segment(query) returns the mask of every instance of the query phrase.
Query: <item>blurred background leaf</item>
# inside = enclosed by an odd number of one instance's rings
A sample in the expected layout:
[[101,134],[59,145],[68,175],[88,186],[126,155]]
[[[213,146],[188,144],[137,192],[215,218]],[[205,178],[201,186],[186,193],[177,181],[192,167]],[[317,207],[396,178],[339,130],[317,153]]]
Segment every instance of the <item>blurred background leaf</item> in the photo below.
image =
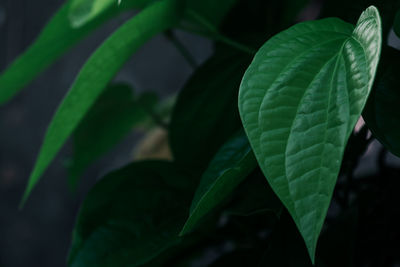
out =
[[138,95],[134,95],[132,88],[125,84],[114,84],[107,87],[105,91],[100,95],[96,102],[87,113],[73,133],[73,139],[74,149],[72,159],[68,162],[69,178],[69,183],[71,188],[75,188],[81,175],[90,164],[107,152],[136,127],[139,127],[152,120],[150,113],[146,110],[153,110],[158,101],[157,95],[153,93],[145,93]]

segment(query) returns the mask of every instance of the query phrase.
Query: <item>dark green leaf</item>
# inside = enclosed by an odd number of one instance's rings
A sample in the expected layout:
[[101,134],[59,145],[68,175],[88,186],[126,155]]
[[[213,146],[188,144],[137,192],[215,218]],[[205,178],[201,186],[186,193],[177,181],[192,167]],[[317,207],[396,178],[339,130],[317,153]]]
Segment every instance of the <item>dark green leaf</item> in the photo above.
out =
[[374,86],[363,113],[363,117],[372,133],[390,152],[400,157],[400,114],[398,106],[400,102],[400,78],[398,74],[400,63],[400,53],[399,51],[389,47],[385,47],[382,54],[382,59]]
[[241,84],[239,99],[239,107],[243,124],[259,164],[272,188],[290,212],[306,243],[311,259],[314,260],[315,249],[331,198],[341,164],[343,153],[348,139],[362,111],[373,83],[380,53],[381,41],[381,28],[379,15],[376,7],[369,7],[361,16],[356,27],[334,18],[300,23],[270,39],[259,51],[246,73]]
[[99,182],[90,192],[82,205],[74,231],[71,251],[69,258],[69,266],[138,266],[149,262],[168,249],[178,244],[182,240],[177,236],[188,211],[192,186],[190,185],[191,181],[187,176],[176,169],[173,164],[164,162],[143,162],[132,164],[120,170],[113,172]]
[[126,6],[119,8],[116,6],[107,10],[106,12],[87,23],[83,27],[77,28],[73,28],[70,24],[68,17],[68,13],[71,6],[71,1],[67,1],[58,11],[42,31],[34,43],[20,56],[16,59],[0,77],[0,105],[5,103],[39,74],[70,48],[110,18],[129,8],[131,6]]
[[256,166],[257,164],[246,135],[242,130],[223,145],[211,161],[208,167],[202,176],[200,183],[194,196],[190,210],[190,214],[181,232],[182,235],[191,231],[198,222],[208,213],[222,202],[247,176]]
[[147,93],[134,97],[132,90],[129,86],[121,84],[117,84],[108,87],[102,94],[80,123],[73,135],[74,153],[68,167],[69,171],[69,180],[71,188],[75,188],[78,181],[83,172],[90,164],[108,151],[124,137],[132,131],[133,127],[140,125],[150,120],[149,114],[145,109],[152,109],[157,101],[157,95],[149,93]]
[[176,0],[166,0],[157,2],[147,8],[123,25],[96,50],[83,67],[72,87],[59,107],[48,129],[39,155],[33,171],[32,171],[26,191],[24,195],[22,203],[25,201],[45,170],[67,139],[78,125],[81,120],[107,85],[118,71],[136,50],[152,37],[158,33],[163,31],[174,25],[179,16]]
[[205,168],[212,157],[223,143],[237,131],[240,127],[240,121],[237,106],[237,96],[241,78],[249,62],[248,56],[231,50],[227,48],[219,54],[215,55],[196,71],[187,83],[178,97],[176,105],[173,111],[170,127],[170,142],[173,153],[176,160],[185,166],[201,170]]

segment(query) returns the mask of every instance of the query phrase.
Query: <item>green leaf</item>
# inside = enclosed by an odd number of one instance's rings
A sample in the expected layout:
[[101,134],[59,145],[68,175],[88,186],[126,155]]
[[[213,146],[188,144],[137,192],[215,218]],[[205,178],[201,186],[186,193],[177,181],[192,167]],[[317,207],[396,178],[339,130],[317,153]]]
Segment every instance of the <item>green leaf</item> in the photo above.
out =
[[312,261],[314,258],[316,245],[332,195],[347,141],[362,111],[373,83],[381,49],[381,27],[379,14],[375,7],[371,7],[362,13],[356,27],[334,18],[301,23],[296,25],[272,38],[260,49],[245,75],[241,85],[239,99],[239,108],[243,124],[258,162],[272,188],[289,211],[304,239]]
[[372,133],[390,152],[399,157],[400,157],[400,114],[398,111],[398,106],[400,102],[400,78],[398,73],[400,58],[400,52],[397,50],[386,46],[382,53],[381,63],[379,67],[375,83],[363,113],[363,117],[368,127]]
[[124,8],[113,7],[109,9],[100,16],[97,17],[84,25],[83,27],[77,28],[72,27],[68,18],[69,9],[71,8],[71,1],[67,1],[57,12],[42,31],[34,43],[21,55],[16,59],[0,77],[0,105],[5,103],[10,99],[39,74],[61,56],[70,48],[110,18],[125,10],[128,6]]
[[117,6],[118,4],[117,0],[72,0],[69,11],[69,17],[72,27],[76,28],[80,27],[114,5]]
[[73,155],[68,167],[69,171],[69,181],[71,188],[75,188],[80,177],[85,169],[94,161],[107,152],[123,138],[132,131],[135,126],[139,126],[151,119],[146,110],[151,109],[157,102],[157,95],[150,93],[145,93],[135,97],[130,86],[122,84],[116,84],[108,87],[100,96],[96,102],[87,113],[74,132],[73,137],[74,150]]
[[180,93],[173,111],[170,126],[170,133],[169,137],[172,151],[176,160],[186,167],[198,170],[204,170],[210,160],[224,142],[241,127],[239,115],[237,107],[237,96],[241,78],[249,62],[249,56],[226,47],[200,67],[197,70],[189,80]]
[[69,266],[73,267],[86,266],[140,266],[154,259],[168,249],[180,243],[181,239],[178,235],[189,207],[191,182],[185,174],[176,169],[172,163],[162,162],[142,162],[132,164],[122,169],[109,174],[94,187],[87,196],[80,210],[74,231],[72,245],[69,257]]
[[41,176],[65,142],[101,93],[119,70],[135,51],[156,34],[165,30],[174,25],[179,16],[175,0],[166,0],[157,2],[147,8],[123,25],[96,50],[83,67],[71,88],[56,112],[48,129],[36,163],[34,169],[31,174],[27,188],[24,195],[22,203],[24,203],[33,188],[39,180]]
[[210,163],[208,167],[202,176],[200,183],[194,196],[190,210],[190,214],[181,232],[182,235],[191,231],[201,219],[222,202],[247,176],[256,166],[257,164],[246,135],[242,130],[225,143],[216,154]]
[[118,0],[72,0],[69,10],[69,19],[72,27],[77,28],[81,27],[87,23],[111,9],[124,8],[127,1],[130,7],[138,8],[142,8],[155,0],[129,0],[123,1],[122,7]]

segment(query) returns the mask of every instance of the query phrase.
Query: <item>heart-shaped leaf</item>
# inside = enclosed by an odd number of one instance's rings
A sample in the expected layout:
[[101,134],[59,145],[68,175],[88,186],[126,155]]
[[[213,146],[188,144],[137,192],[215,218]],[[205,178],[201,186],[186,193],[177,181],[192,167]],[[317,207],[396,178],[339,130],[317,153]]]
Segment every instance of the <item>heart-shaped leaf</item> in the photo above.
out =
[[317,242],[331,199],[347,141],[362,111],[373,83],[381,48],[381,23],[377,9],[372,6],[362,13],[355,28],[351,25],[338,19],[332,18],[298,24],[272,38],[259,50],[242,81],[239,97],[239,109],[243,124],[258,162],[271,186],[289,211],[305,241],[311,258],[313,261]]

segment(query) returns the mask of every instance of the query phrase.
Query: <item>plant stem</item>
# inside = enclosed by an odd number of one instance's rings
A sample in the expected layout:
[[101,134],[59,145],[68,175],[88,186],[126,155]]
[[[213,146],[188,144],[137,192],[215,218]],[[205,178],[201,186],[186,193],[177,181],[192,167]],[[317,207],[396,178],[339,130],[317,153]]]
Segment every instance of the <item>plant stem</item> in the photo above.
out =
[[[256,50],[243,44],[236,41],[220,33],[218,29],[205,18],[193,10],[190,9],[187,11],[189,16],[190,16],[196,21],[203,26],[208,30],[208,32],[196,31],[195,30],[196,33],[209,38],[219,41],[237,49],[246,53],[253,55],[256,53]],[[187,31],[189,29],[182,27],[182,29]]]
[[196,61],[185,46],[182,43],[171,30],[170,30],[166,32],[165,35],[168,40],[172,42],[172,43],[180,53],[185,59],[190,66],[194,69],[197,68],[197,64]]

